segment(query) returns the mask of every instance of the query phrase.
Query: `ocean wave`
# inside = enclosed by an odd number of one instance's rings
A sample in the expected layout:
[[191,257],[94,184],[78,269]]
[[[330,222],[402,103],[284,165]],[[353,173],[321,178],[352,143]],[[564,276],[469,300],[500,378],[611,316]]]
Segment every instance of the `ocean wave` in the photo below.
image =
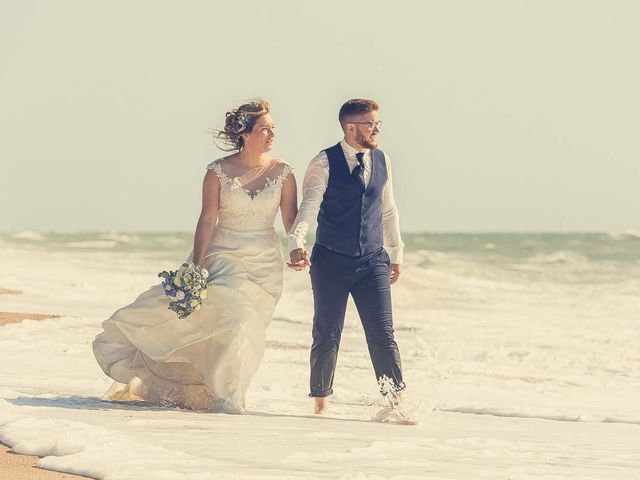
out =
[[25,230],[23,231],[17,232],[12,235],[13,238],[21,240],[40,241],[45,241],[45,236],[40,232],[29,230]]
[[172,236],[163,236],[156,239],[158,243],[163,246],[170,247],[181,246],[186,244],[190,244],[191,240],[191,237],[183,238]]
[[559,264],[566,265],[583,265],[588,263],[588,258],[575,252],[560,250],[559,250],[548,253],[542,253],[528,259],[528,262],[539,265],[555,265]]
[[640,240],[640,230],[628,229],[623,230],[606,232],[610,238],[617,240],[625,240],[636,239]]
[[130,243],[139,240],[139,237],[136,235],[121,233],[110,232],[100,235],[99,240],[110,240],[115,241],[119,243]]
[[419,249],[414,252],[416,257],[418,258],[421,265],[427,265],[446,262],[451,256],[442,252],[431,250]]
[[99,240],[92,240],[90,241],[66,242],[63,246],[70,248],[84,248],[88,249],[97,248],[102,249],[109,248],[113,248],[117,246],[117,241]]

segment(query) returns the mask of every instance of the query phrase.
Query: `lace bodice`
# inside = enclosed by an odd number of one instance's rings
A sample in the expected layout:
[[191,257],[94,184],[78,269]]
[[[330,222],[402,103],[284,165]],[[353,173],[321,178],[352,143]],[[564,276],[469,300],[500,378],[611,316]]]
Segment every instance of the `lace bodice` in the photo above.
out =
[[283,161],[274,161],[268,166],[252,174],[248,171],[244,173],[233,171],[234,165],[224,159],[218,159],[208,165],[206,169],[214,171],[220,181],[220,195],[218,215],[218,224],[222,227],[230,230],[247,232],[268,229],[273,227],[280,203],[282,186],[287,177],[293,170],[291,166]]

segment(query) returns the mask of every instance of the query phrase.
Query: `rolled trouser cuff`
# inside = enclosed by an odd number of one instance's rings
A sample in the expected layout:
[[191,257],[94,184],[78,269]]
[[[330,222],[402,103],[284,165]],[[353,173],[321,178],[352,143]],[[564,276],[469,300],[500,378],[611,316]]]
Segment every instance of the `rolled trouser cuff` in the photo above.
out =
[[383,375],[378,378],[378,384],[380,389],[380,393],[384,396],[391,394],[393,395],[398,392],[402,391],[406,389],[406,384],[403,380],[397,381],[385,375]]
[[316,397],[322,398],[323,397],[327,397],[333,394],[333,390],[332,389],[326,392],[313,392],[309,393],[309,397],[315,398]]

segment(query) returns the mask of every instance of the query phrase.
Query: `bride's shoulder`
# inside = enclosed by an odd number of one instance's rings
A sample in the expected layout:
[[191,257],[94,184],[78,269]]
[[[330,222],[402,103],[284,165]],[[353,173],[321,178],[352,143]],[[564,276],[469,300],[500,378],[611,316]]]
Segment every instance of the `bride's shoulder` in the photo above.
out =
[[230,179],[227,175],[222,168],[221,164],[225,161],[226,157],[222,157],[213,161],[207,165],[206,170],[207,168],[207,173],[212,172],[219,180],[222,185],[230,181]]
[[272,160],[271,158],[271,163],[270,168],[287,174],[291,173],[294,170],[292,166],[284,160],[280,158],[273,158]]
[[222,159],[223,158],[219,158],[209,163],[206,168],[208,170],[216,170],[220,168],[220,162]]
[[293,167],[281,158],[275,158],[271,160],[270,169],[275,175],[279,183],[283,183],[285,180],[291,176],[294,177],[294,171]]
[[228,163],[234,155],[229,155],[225,157],[221,157],[216,159],[207,165],[207,170],[217,170],[221,169],[221,165]]

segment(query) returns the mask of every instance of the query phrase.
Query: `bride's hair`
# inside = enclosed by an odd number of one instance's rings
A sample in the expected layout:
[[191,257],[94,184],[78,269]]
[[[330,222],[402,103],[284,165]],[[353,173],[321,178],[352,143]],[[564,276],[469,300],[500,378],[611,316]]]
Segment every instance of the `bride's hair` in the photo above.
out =
[[[241,150],[244,146],[243,133],[251,132],[257,120],[262,116],[270,112],[270,106],[267,101],[258,98],[226,112],[225,125],[222,130],[211,130],[210,132],[217,146],[221,149],[227,151]],[[221,146],[217,141],[218,139],[222,144]]]

